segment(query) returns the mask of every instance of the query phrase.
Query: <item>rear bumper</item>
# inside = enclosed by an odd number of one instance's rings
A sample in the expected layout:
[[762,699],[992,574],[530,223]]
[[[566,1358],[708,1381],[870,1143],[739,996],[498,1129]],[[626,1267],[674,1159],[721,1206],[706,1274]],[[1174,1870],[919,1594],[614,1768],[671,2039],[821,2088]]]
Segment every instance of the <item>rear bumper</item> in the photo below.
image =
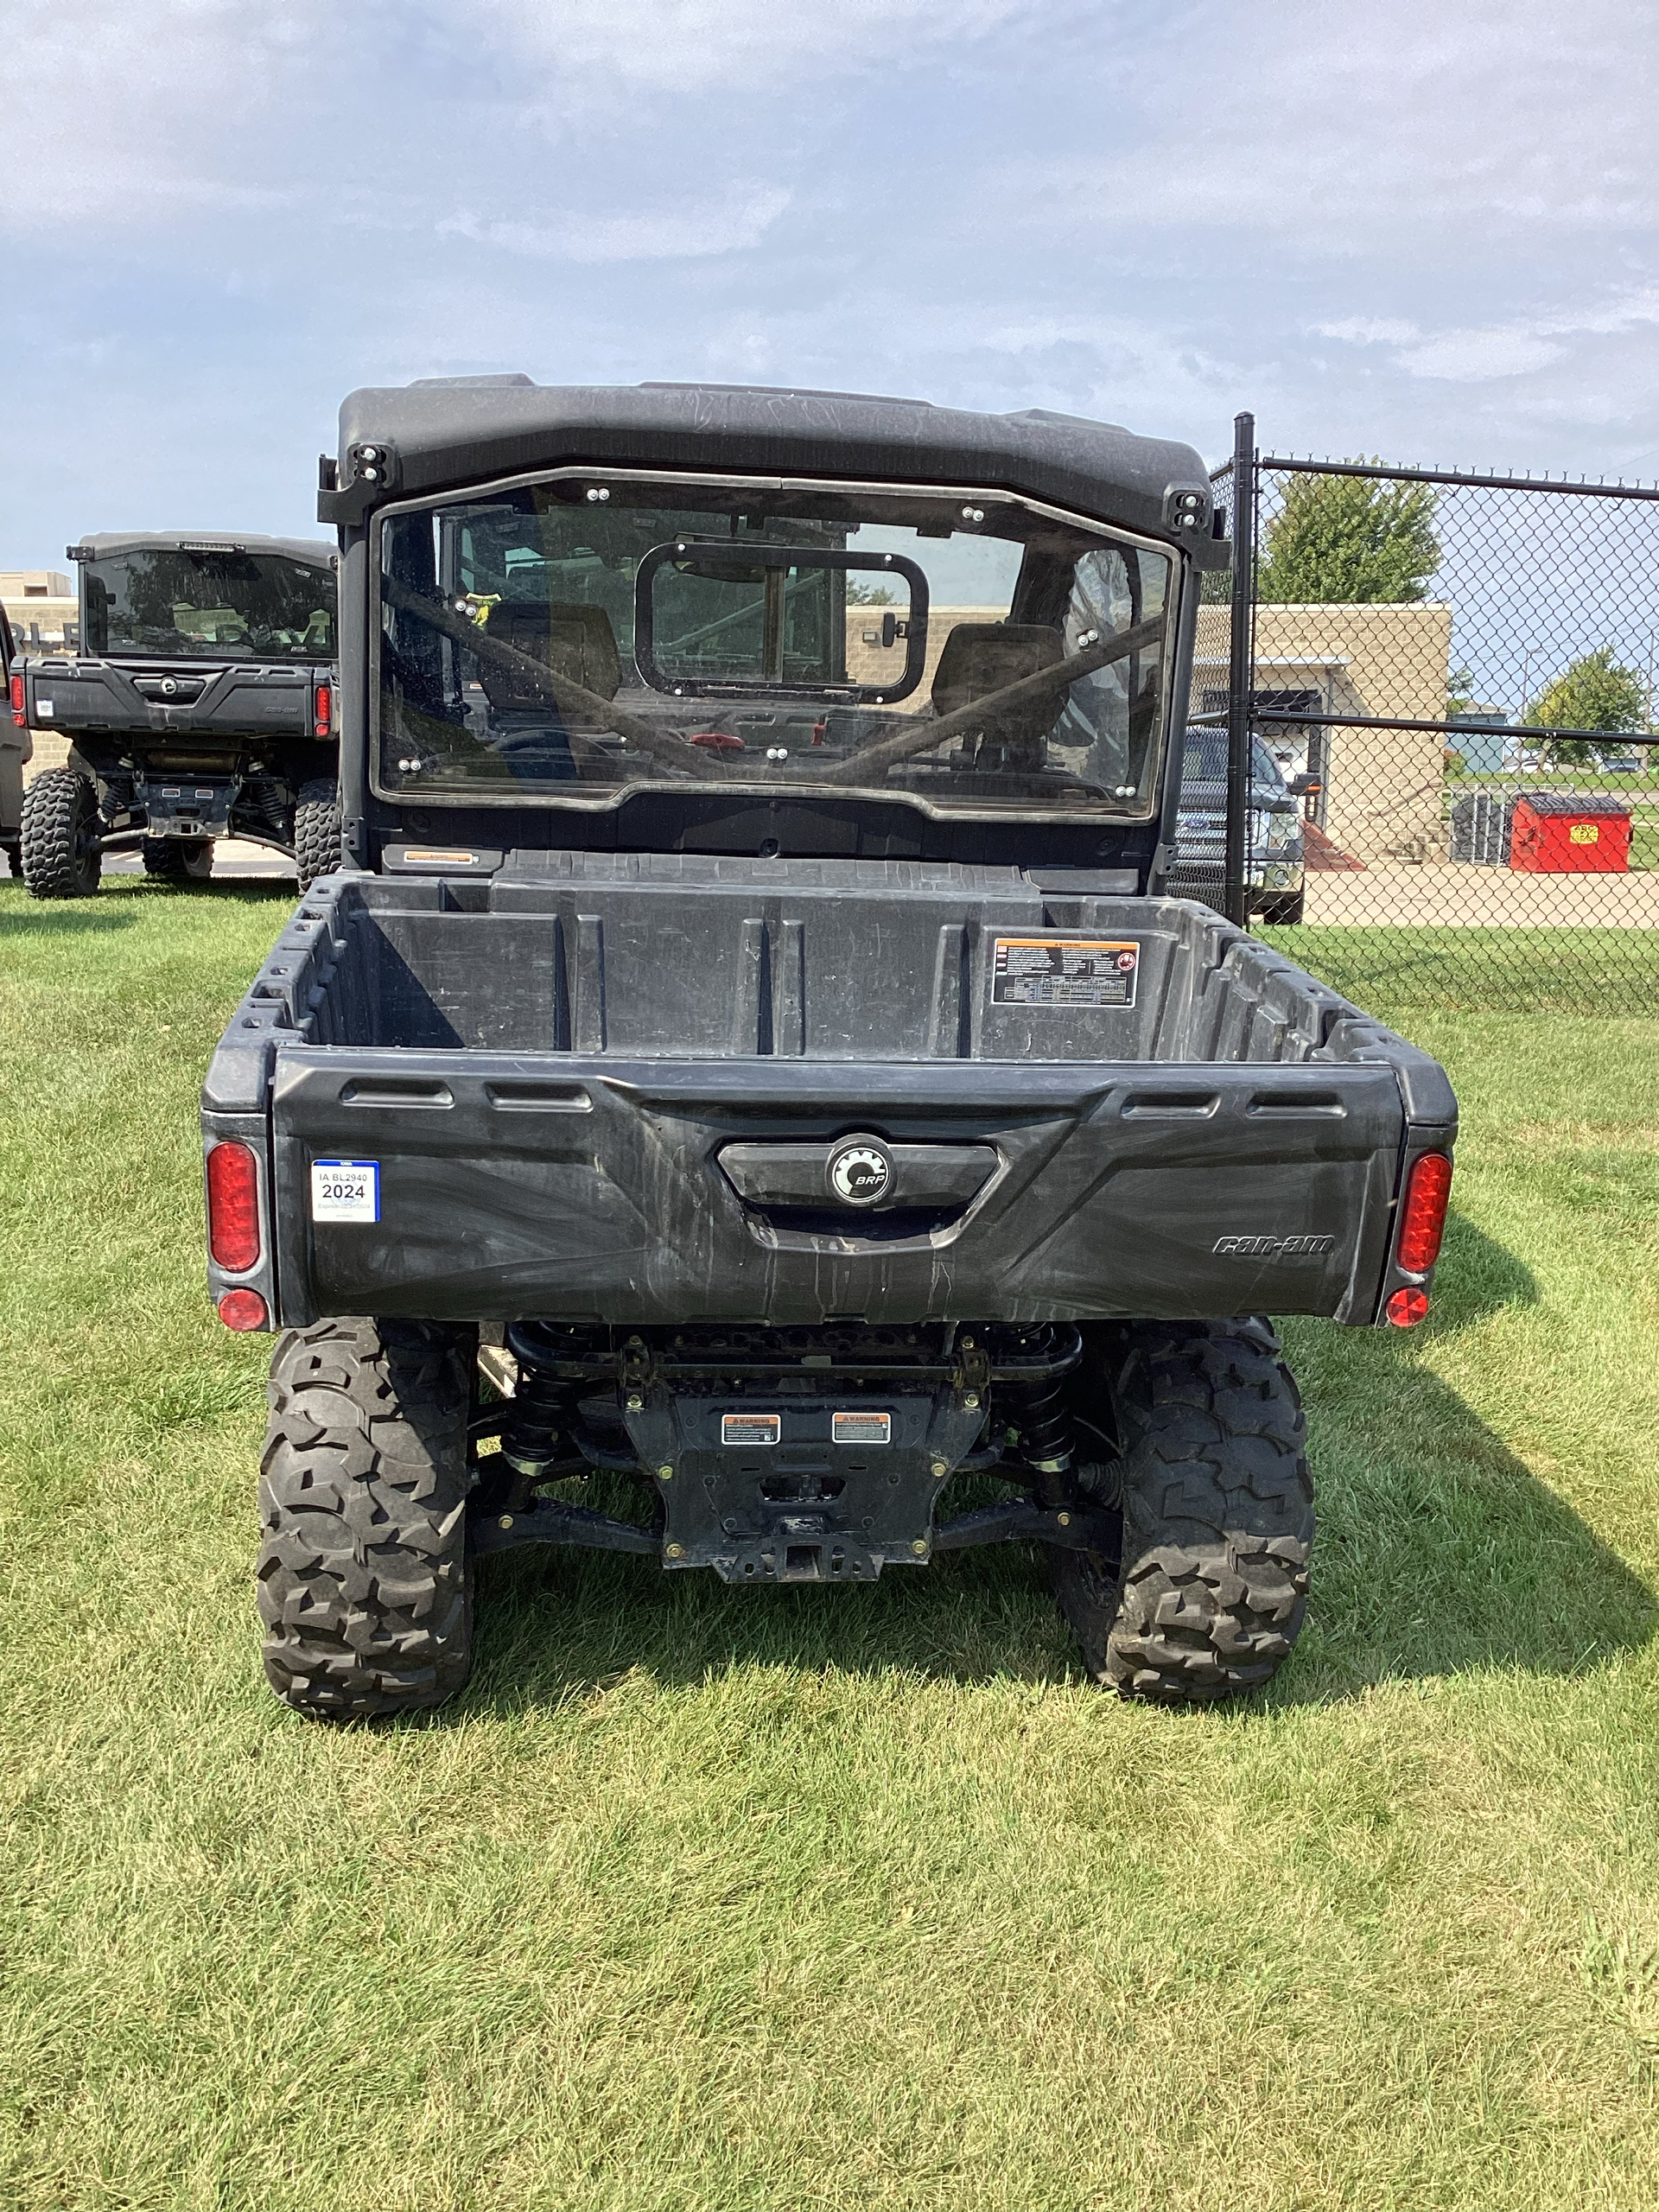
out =
[[334,680],[327,664],[264,665],[251,663],[208,669],[200,690],[189,696],[189,688],[201,680],[198,673],[181,668],[175,678],[187,688],[181,698],[144,696],[134,675],[150,680],[150,669],[67,655],[61,661],[30,661],[25,668],[26,709],[31,727],[68,735],[140,737],[180,745],[266,743],[312,739],[314,686]]
[[[725,1320],[780,1325],[828,1320],[1065,1319],[1300,1312],[1369,1322],[1376,1309],[1407,1127],[1400,1086],[1389,1065],[1195,1065],[693,1060],[625,1062],[615,1057],[291,1047],[278,1052],[270,1111],[275,1311],[286,1325],[353,1312],[474,1322],[536,1316],[639,1325]],[[918,1206],[901,1182],[881,1210],[773,1208],[746,1199],[720,1160],[728,1145],[822,1147],[851,1131],[874,1135],[908,1157],[983,1147],[995,1162],[963,1204]],[[314,1219],[312,1168],[320,1160],[373,1163],[378,1218]]]
[[[1226,871],[1223,861],[1178,860],[1166,885],[1170,896],[1192,896],[1211,903],[1224,889]],[[1304,864],[1301,859],[1268,861],[1257,857],[1247,867],[1245,880],[1252,890],[1274,893],[1294,893],[1304,887]]]

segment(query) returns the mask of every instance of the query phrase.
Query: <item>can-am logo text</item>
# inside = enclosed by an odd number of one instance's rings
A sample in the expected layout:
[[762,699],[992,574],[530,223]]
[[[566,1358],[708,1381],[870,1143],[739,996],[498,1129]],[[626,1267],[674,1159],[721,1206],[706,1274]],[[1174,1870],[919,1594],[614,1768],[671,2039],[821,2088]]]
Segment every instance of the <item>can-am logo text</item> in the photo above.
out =
[[1270,1236],[1224,1236],[1211,1247],[1214,1255],[1281,1258],[1320,1256],[1333,1250],[1336,1238],[1328,1235],[1300,1235],[1280,1238]]

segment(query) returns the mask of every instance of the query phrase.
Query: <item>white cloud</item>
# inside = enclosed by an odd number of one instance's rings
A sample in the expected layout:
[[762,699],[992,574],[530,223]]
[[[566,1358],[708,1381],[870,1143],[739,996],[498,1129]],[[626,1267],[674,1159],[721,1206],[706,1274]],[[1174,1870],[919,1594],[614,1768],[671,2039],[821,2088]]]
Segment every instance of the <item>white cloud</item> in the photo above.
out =
[[1564,349],[1560,343],[1519,328],[1447,332],[1440,337],[1404,348],[1399,357],[1400,365],[1411,376],[1461,382],[1480,382],[1523,374],[1544,366],[1559,358]]
[[1573,339],[1607,336],[1659,325],[1659,288],[1648,288],[1591,306],[1561,308],[1486,327],[1454,327],[1430,334],[1408,322],[1357,317],[1316,326],[1319,334],[1351,344],[1389,346],[1401,369],[1412,377],[1472,384],[1525,375],[1548,366],[1568,352]]
[[[1187,16],[1185,35],[1137,54],[1094,151],[1028,139],[981,205],[1017,224],[1036,206],[1049,213],[1066,243],[1150,229],[1229,234],[1252,260],[1265,251],[1395,262],[1422,273],[1465,260],[1484,244],[1586,237],[1605,252],[1617,237],[1649,244],[1659,223],[1659,166],[1652,159],[1652,115],[1659,97],[1659,10],[1651,0],[1575,0],[1569,27],[1561,0],[1465,0],[1452,11],[1440,0],[1281,1],[1266,10],[1203,3]],[[1190,135],[1168,124],[1182,114],[1197,119]]]
[[704,257],[754,248],[789,203],[791,194],[782,188],[755,187],[720,200],[626,214],[599,215],[572,211],[537,221],[500,221],[461,213],[437,224],[439,236],[459,237],[516,254],[588,264],[646,260]]
[[[261,206],[308,204],[317,223],[336,220],[341,201],[372,194],[429,203],[443,197],[455,170],[482,170],[509,207],[517,200],[527,148],[557,146],[588,175],[596,157],[575,152],[629,128],[646,163],[662,134],[697,144],[709,172],[744,150],[740,102],[796,91],[816,104],[871,77],[893,77],[931,51],[959,60],[975,43],[1030,15],[1052,14],[1076,0],[839,0],[832,9],[788,0],[402,0],[357,10],[302,0],[10,0],[6,73],[9,127],[0,181],[7,227],[24,234],[113,223],[132,230]],[[791,180],[791,137],[768,117],[761,134],[785,187]],[[503,243],[518,225],[537,227],[515,210],[494,219]]]
[[58,235],[104,222],[165,227],[194,206],[231,213],[286,206],[317,189],[308,165],[255,175],[269,131],[283,128],[307,55],[327,30],[330,10],[322,0],[9,0],[5,71],[8,118],[0,190],[9,228]]
[[893,74],[928,48],[959,50],[1012,22],[1071,13],[1051,0],[836,0],[833,6],[804,4],[804,0],[474,0],[470,12],[476,29],[543,73],[543,94],[562,109],[597,92],[609,102],[639,90],[666,91],[683,98],[709,92],[735,92],[811,78]]
[[[505,366],[570,380],[702,376],[905,391],[963,404],[1092,413],[1221,449],[1243,405],[1275,447],[1617,469],[1659,437],[1659,165],[1650,158],[1659,14],[1646,0],[7,0],[8,205],[22,337],[7,359],[8,405],[40,454],[10,512],[41,517],[41,559],[96,512],[118,518],[130,485],[187,480],[209,426],[258,415],[248,461],[272,501],[309,505],[309,462],[351,385]],[[98,442],[81,512],[63,485]]]
[[1316,325],[1319,334],[1358,345],[1404,345],[1421,337],[1416,325],[1402,321],[1355,316],[1335,322]]

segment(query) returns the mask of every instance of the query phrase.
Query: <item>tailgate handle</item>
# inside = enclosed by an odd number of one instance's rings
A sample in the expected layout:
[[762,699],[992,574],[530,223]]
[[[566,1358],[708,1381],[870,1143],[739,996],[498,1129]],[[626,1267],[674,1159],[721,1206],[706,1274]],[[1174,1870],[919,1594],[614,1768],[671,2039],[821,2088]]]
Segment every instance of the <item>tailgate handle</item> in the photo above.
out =
[[1259,1090],[1253,1095],[1246,1108],[1247,1116],[1263,1118],[1345,1117],[1347,1109],[1337,1092],[1327,1090],[1301,1090],[1287,1088],[1282,1090]]
[[560,1112],[586,1112],[593,1110],[593,1099],[584,1086],[576,1083],[528,1080],[503,1080],[486,1083],[484,1094],[490,1106],[499,1110]]
[[1206,1118],[1216,1114],[1220,1103],[1218,1094],[1212,1090],[1171,1089],[1134,1092],[1126,1100],[1122,1109],[1122,1117]]
[[448,1108],[453,1104],[453,1095],[448,1084],[439,1079],[391,1077],[357,1077],[344,1084],[338,1095],[340,1103],[393,1107]]

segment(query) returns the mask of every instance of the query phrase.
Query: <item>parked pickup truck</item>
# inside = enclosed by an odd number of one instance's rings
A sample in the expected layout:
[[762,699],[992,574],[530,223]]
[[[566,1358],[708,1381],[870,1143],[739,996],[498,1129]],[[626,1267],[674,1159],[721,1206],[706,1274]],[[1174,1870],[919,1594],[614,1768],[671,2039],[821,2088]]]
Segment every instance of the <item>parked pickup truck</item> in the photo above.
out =
[[326,543],[170,532],[100,534],[67,549],[79,575],[79,641],[58,653],[31,652],[11,665],[13,721],[70,740],[68,763],[39,773],[22,801],[20,865],[29,893],[39,898],[84,897],[97,891],[106,853],[137,849],[148,875],[181,881],[211,875],[215,840],[236,836],[294,855],[302,888],[340,857],[333,701],[336,607],[334,548]]
[[[281,1331],[272,1363],[259,1581],[269,1680],[300,1711],[349,1718],[442,1702],[467,1680],[477,1562],[525,1543],[600,1547],[745,1586],[861,1581],[993,1541],[1035,1545],[1093,1679],[1152,1701],[1210,1700],[1267,1681],[1301,1624],[1314,1518],[1300,1411],[1267,1313],[1410,1326],[1425,1314],[1446,1206],[1457,1109],[1434,1061],[1202,905],[1168,896],[1198,577],[1230,558],[1201,461],[1189,448],[1046,413],[988,417],[899,401],[722,387],[548,388],[519,378],[360,391],[347,400],[319,510],[341,531],[343,866],[305,896],[222,1038],[203,1092],[212,1295],[230,1327]],[[893,621],[882,676],[848,645],[879,589]]]

